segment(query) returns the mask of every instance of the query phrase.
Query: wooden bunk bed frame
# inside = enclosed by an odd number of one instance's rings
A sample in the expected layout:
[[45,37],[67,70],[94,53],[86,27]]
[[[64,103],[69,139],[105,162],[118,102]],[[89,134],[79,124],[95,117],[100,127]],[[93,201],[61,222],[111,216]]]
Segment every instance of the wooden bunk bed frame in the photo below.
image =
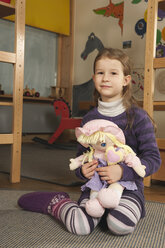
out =
[[[155,103],[153,99],[155,74],[155,70],[161,68],[165,68],[165,57],[161,58],[156,58],[156,43],[157,25],[158,9],[158,5],[165,10],[165,0],[148,0],[147,25],[146,39],[145,60],[144,86],[144,99],[143,106],[150,116],[153,117],[153,111],[156,110],[165,110],[165,101],[156,102]],[[160,181],[165,181],[165,139],[157,139],[157,141],[160,151],[162,159],[162,162],[161,167],[159,171],[153,175],[144,179],[144,185],[146,186],[150,186],[151,184],[151,179],[162,180]]]
[[13,90],[13,98],[12,102],[0,102],[0,105],[7,106],[11,106],[13,109],[12,133],[8,134],[0,134],[0,144],[10,144],[12,148],[11,151],[11,158],[10,181],[14,183],[20,182],[21,160],[21,154],[22,132],[22,120],[23,102],[24,68],[24,45],[25,23],[25,0],[16,0],[15,7],[10,4],[5,3],[0,0],[0,17],[2,18],[15,13],[15,48],[13,53],[2,51],[0,51],[0,62],[11,63],[14,67]]

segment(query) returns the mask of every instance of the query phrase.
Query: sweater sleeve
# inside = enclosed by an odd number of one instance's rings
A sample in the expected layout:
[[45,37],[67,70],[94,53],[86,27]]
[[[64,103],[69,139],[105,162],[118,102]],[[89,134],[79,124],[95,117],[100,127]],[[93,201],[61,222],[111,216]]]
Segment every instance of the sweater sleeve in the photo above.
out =
[[[153,174],[154,173],[159,169],[161,163],[160,154],[156,141],[154,129],[153,125],[148,115],[145,111],[140,109],[136,116],[135,117],[133,128],[134,137],[136,140],[136,145],[133,147],[136,147],[135,151],[137,155],[141,161],[141,164],[146,166],[145,173],[146,171],[146,177]],[[122,180],[135,180],[139,178],[139,176],[133,170],[133,169],[128,167],[128,166],[124,164],[122,165],[121,165],[123,169],[123,176]]]

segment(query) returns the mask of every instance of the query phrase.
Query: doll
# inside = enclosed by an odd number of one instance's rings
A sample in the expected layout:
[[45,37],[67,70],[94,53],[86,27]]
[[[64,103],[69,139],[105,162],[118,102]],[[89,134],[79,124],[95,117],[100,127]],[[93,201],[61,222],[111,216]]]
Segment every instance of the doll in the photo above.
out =
[[[82,127],[75,128],[75,133],[78,141],[81,145],[89,149],[88,151],[78,157],[74,159],[70,159],[70,170],[74,170],[84,164],[84,163],[92,161],[94,159],[98,159],[98,167],[103,166],[110,166],[122,162],[126,162],[127,166],[132,167],[139,176],[144,177],[145,175],[145,166],[141,165],[141,163],[139,159],[134,152],[129,146],[125,144],[125,137],[123,132],[117,125],[110,121],[100,119],[96,119],[88,122]],[[137,188],[135,182],[129,181],[130,182],[121,181],[113,183],[109,185],[106,181],[101,181],[101,180],[96,170],[94,175],[86,184],[81,187],[82,192],[87,188],[91,188],[90,195],[90,199],[86,203],[85,207],[87,212],[90,216],[96,217],[100,217],[104,214],[105,208],[115,208],[119,203],[122,193],[125,188],[129,190],[136,190]]]

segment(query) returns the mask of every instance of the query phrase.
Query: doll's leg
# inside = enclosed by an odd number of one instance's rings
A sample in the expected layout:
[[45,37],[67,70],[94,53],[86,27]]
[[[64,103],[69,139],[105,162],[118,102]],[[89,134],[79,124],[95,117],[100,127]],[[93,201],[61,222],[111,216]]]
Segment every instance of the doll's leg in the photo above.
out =
[[119,205],[114,209],[109,210],[109,212],[107,216],[107,223],[109,230],[113,233],[117,235],[125,235],[129,234],[133,232],[137,224],[141,217],[142,208],[139,200],[134,194],[132,190],[132,193],[126,194],[128,193],[124,193],[121,198]]
[[101,204],[104,208],[113,208],[117,207],[117,206],[119,203],[121,196],[123,192],[123,186],[118,183],[114,183],[112,184],[107,188],[101,189],[99,193],[98,194],[98,199]]
[[86,213],[85,209],[85,205],[86,203],[89,199],[89,195],[85,194],[84,196],[80,198],[79,203],[72,201],[69,197],[67,193],[59,192],[35,192],[33,193],[29,193],[22,196],[20,198],[18,201],[18,205],[24,209],[25,210],[52,215],[54,218],[60,220],[66,227],[69,232],[79,235],[86,235],[92,232],[101,219],[98,218],[93,218]]
[[100,203],[97,198],[98,194],[98,191],[95,191],[91,190],[90,197],[90,198],[86,203],[85,207],[86,211],[90,216],[95,217],[97,218],[102,216],[104,214],[105,210],[105,209]]

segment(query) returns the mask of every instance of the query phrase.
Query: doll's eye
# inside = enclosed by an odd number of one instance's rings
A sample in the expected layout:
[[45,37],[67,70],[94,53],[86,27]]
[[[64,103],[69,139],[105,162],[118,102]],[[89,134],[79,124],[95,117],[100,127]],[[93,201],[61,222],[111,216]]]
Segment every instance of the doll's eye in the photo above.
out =
[[104,147],[106,146],[106,143],[101,143],[101,146]]

